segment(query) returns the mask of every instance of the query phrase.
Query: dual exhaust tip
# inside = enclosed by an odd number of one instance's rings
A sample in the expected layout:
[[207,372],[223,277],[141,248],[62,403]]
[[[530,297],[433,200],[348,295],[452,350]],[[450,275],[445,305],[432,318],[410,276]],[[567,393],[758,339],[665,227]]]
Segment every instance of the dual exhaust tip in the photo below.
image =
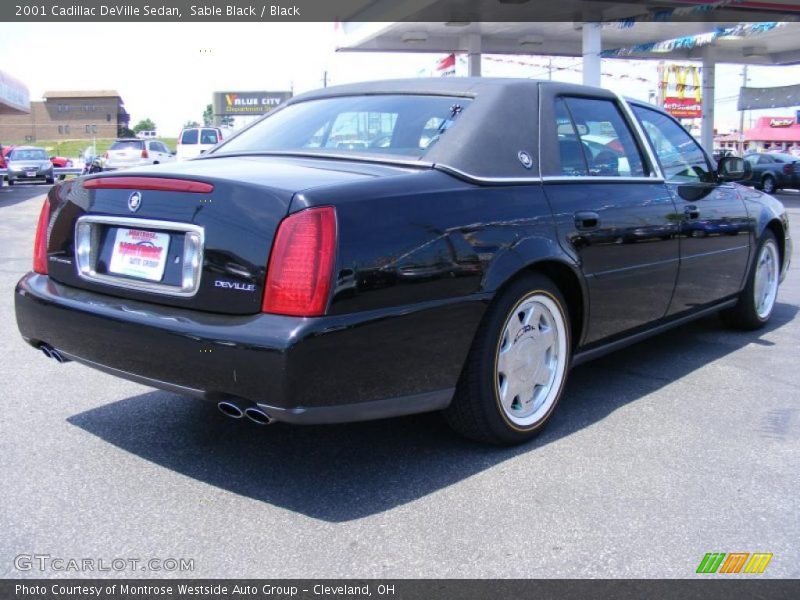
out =
[[234,401],[228,400],[224,400],[217,403],[218,409],[225,415],[232,418],[238,419],[246,417],[258,425],[268,425],[274,422],[274,419],[268,414],[256,406],[249,406],[243,409],[239,404]]
[[60,363],[65,363],[70,361],[65,357],[56,349],[46,344],[42,344],[40,347],[41,350],[46,357],[53,359]]

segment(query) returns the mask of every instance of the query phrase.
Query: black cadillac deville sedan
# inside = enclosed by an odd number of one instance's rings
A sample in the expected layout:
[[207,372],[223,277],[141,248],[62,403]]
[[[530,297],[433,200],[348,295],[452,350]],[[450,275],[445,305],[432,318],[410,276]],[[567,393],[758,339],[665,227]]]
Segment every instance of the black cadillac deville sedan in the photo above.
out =
[[792,255],[788,220],[782,205],[772,197],[733,183],[748,176],[742,159],[726,158],[715,164],[676,120],[649,105],[623,99],[606,90],[532,80],[428,79],[371,83],[331,88],[298,96],[195,161],[83,177],[53,186],[42,209],[36,236],[33,269],[15,288],[19,331],[30,344],[59,361],[72,360],[130,380],[215,401],[225,414],[258,422],[331,423],[441,410],[453,428],[472,438],[495,443],[518,443],[539,432],[554,411],[571,366],[716,310],[732,326],[752,330],[768,321]]

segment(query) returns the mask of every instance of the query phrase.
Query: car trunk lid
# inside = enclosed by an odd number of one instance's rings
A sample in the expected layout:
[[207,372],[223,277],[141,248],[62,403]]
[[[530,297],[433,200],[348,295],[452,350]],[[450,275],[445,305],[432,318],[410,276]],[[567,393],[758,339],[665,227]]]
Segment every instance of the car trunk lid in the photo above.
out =
[[65,182],[51,191],[51,229],[48,244],[49,275],[56,281],[76,287],[143,301],[229,314],[250,314],[260,312],[269,254],[278,225],[287,214],[294,194],[304,189],[351,182],[405,170],[398,168],[340,161],[247,156],[206,159],[138,169]]

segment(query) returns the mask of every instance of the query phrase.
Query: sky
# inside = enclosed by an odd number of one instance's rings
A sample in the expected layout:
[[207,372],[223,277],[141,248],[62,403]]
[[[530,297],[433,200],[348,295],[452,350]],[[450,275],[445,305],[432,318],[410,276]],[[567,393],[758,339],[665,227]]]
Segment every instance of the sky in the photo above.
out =
[[[214,91],[293,90],[295,94],[322,86],[326,72],[329,85],[359,81],[416,76],[431,70],[442,54],[335,52],[335,25],[328,23],[0,23],[0,68],[28,85],[32,100],[39,100],[46,90],[113,89],[119,92],[131,117],[131,126],[145,117],[155,121],[160,136],[175,137],[186,120],[202,121],[201,116]],[[602,85],[623,94],[647,100],[649,92],[656,89],[656,61],[629,61],[604,59]],[[721,133],[739,127],[736,96],[743,77],[740,65],[717,65],[716,124]],[[482,67],[484,76],[547,77],[547,57],[519,57],[520,64],[512,64],[514,57],[486,57]],[[749,67],[750,85],[763,87],[800,83],[800,66],[783,67]],[[580,58],[556,58],[553,79],[580,83]],[[767,111],[749,111],[745,126],[759,115],[794,116],[794,109],[775,109]],[[649,81],[629,78],[630,72]]]

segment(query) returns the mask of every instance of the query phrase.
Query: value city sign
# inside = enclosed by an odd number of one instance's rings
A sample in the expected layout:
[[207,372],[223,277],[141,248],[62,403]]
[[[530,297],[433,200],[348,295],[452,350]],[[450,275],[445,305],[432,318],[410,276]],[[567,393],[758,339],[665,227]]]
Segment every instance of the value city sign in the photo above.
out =
[[291,92],[285,91],[241,92],[233,91],[231,92],[215,92],[213,96],[213,106],[214,114],[220,116],[236,116],[259,115],[265,114],[292,96]]

